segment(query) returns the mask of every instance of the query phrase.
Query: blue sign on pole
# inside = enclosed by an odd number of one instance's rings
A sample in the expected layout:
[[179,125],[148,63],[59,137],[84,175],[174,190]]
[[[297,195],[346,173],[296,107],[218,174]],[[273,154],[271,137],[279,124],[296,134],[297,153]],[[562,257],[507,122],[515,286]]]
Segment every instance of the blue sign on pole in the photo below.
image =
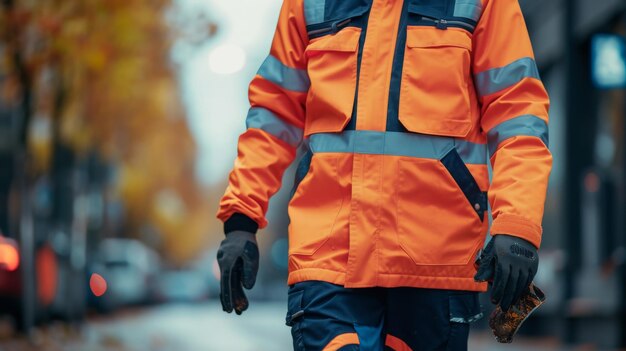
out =
[[591,49],[592,79],[596,87],[603,89],[609,89],[626,88],[626,38],[612,34],[597,34],[592,38]]

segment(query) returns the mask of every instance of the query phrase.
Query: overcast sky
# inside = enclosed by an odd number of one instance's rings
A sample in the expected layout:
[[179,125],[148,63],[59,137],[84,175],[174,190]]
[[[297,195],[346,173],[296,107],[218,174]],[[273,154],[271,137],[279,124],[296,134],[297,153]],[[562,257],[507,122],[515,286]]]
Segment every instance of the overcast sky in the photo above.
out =
[[[200,157],[198,167],[199,179],[209,185],[223,181],[232,167],[236,152],[237,136],[245,130],[245,118],[249,105],[247,97],[247,86],[268,53],[282,0],[179,0],[186,8],[205,9],[218,25],[218,34],[183,62],[181,72],[183,96],[187,108],[191,126],[199,147]],[[214,70],[235,70],[240,67],[236,73],[220,74]]]

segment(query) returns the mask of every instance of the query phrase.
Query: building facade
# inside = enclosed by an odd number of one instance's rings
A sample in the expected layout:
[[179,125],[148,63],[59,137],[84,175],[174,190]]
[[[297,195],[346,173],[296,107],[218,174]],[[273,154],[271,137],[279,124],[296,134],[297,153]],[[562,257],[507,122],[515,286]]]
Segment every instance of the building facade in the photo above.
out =
[[[626,95],[624,87],[606,88],[594,81],[594,69],[602,68],[611,63],[599,62],[592,66],[592,58],[598,54],[594,45],[599,35],[606,35],[626,44],[626,3],[622,0],[520,0],[533,41],[537,62],[551,98],[550,148],[554,156],[554,165],[544,219],[543,260],[542,270],[537,277],[538,282],[545,285],[550,302],[539,318],[550,322],[544,330],[559,333],[568,343],[591,343],[605,348],[626,347],[626,307],[626,271],[624,262],[626,242],[626,209],[625,202],[626,174],[625,145]],[[618,70],[626,67],[626,63],[620,61]]]

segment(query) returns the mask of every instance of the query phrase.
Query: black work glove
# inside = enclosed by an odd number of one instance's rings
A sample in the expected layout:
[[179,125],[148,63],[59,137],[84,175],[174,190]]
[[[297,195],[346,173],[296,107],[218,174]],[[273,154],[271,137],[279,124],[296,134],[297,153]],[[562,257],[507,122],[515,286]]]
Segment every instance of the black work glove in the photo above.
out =
[[491,302],[497,305],[499,304],[503,311],[508,311],[509,307],[517,302],[524,291],[528,288],[534,277],[537,271],[538,265],[538,257],[537,248],[529,242],[521,238],[509,235],[500,234],[494,235],[483,251],[480,257],[479,266],[478,270],[474,278],[477,281],[492,281],[491,286]]
[[245,295],[242,286],[247,289],[251,289],[255,283],[259,265],[259,252],[255,234],[244,231],[233,231],[225,235],[227,237],[221,242],[220,247],[217,253],[217,258],[220,269],[220,299],[224,311],[230,313],[234,310],[239,315],[248,308],[248,300]]

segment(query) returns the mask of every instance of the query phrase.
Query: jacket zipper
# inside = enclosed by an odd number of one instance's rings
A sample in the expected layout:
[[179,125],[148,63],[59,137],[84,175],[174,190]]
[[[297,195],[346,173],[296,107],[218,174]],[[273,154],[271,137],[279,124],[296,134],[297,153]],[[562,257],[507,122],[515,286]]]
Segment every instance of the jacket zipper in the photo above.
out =
[[333,22],[330,26],[313,30],[307,33],[311,36],[316,36],[322,34],[334,34],[347,25],[351,20],[351,18],[347,19]]
[[466,29],[470,32],[474,30],[474,26],[471,25],[467,23],[461,21],[441,19],[433,18],[435,17],[422,16],[422,20],[423,20],[435,23],[436,28],[444,30],[448,28],[449,25],[462,27],[462,28]]

